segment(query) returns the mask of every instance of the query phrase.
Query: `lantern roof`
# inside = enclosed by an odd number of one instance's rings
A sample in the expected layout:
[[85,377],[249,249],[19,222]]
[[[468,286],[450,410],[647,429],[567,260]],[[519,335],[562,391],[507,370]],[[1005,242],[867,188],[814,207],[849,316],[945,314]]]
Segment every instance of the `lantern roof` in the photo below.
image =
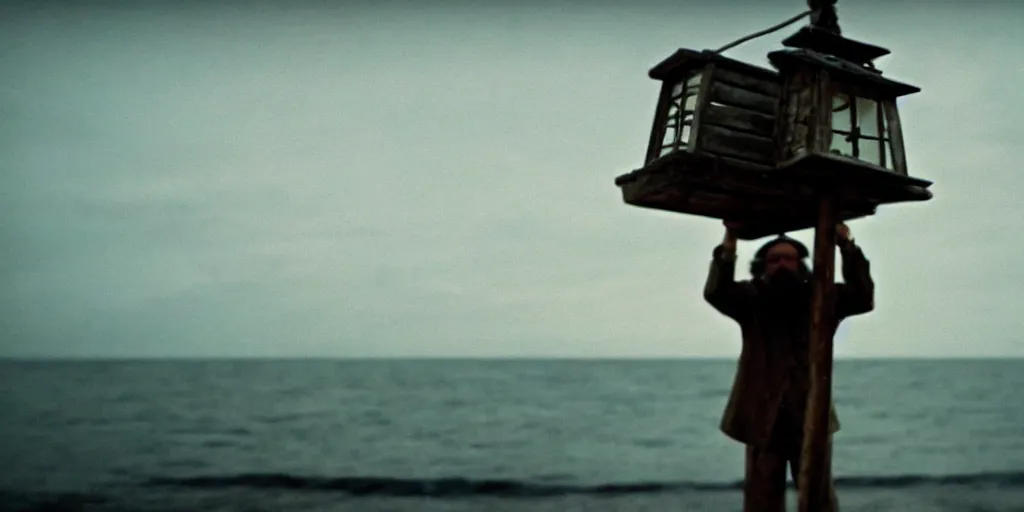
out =
[[877,58],[891,53],[888,49],[878,46],[846,38],[841,35],[812,25],[803,27],[797,32],[782,41],[783,45],[788,47],[808,49],[835,56],[856,64],[864,64],[872,61]]
[[648,74],[650,78],[663,81],[675,79],[681,70],[694,68],[713,63],[724,68],[745,73],[755,77],[771,80],[776,80],[778,75],[775,71],[726,57],[717,52],[709,50],[698,51],[687,49],[679,49],[649,70]]
[[768,54],[768,58],[774,67],[781,71],[800,66],[808,66],[825,70],[840,82],[868,87],[896,97],[918,92],[922,89],[915,86],[899,82],[882,77],[880,71],[860,65],[836,56],[808,49],[791,49],[774,51]]

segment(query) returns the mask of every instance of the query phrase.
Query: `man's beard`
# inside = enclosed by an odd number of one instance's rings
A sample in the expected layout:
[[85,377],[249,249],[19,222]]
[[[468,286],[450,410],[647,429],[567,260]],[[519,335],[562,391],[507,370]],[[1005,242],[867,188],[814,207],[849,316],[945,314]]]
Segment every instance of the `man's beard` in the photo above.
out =
[[804,306],[809,296],[810,286],[805,274],[785,268],[780,268],[766,278],[766,291],[772,303],[782,309],[787,309]]

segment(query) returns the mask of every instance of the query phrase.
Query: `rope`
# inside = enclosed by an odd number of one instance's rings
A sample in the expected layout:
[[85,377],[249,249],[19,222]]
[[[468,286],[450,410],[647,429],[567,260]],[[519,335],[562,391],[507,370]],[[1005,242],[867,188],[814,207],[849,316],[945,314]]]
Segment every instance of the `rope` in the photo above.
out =
[[[750,40],[772,33],[792,24],[814,13],[816,11],[809,10],[791,18],[783,22],[769,28],[749,35],[724,46],[712,53],[719,54]],[[809,0],[810,2],[814,0]]]
[[779,30],[796,22],[807,16],[811,16],[811,25],[819,29],[828,31],[838,35],[841,31],[838,22],[838,17],[835,6],[839,0],[807,0],[809,10],[771,27],[744,37],[724,46],[712,53],[719,54],[746,42]]

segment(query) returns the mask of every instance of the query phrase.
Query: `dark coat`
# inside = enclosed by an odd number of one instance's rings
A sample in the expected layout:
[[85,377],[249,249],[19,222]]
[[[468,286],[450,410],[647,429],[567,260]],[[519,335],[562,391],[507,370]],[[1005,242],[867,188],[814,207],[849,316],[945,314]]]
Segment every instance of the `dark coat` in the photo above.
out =
[[[787,309],[780,309],[776,301],[770,300],[762,281],[735,281],[735,261],[723,258],[723,248],[719,245],[714,251],[703,296],[716,310],[738,322],[742,331],[742,348],[734,383],[720,426],[723,433],[736,440],[752,446],[762,447],[768,444],[777,420],[786,420],[799,427],[803,422],[803,411],[809,386],[808,350],[810,302],[809,285],[806,299]],[[859,248],[852,244],[841,250],[844,283],[837,283],[833,294],[835,311],[831,328],[833,333],[844,318],[873,310],[874,288],[868,261]],[[839,431],[839,423],[833,404],[830,408],[830,432]]]

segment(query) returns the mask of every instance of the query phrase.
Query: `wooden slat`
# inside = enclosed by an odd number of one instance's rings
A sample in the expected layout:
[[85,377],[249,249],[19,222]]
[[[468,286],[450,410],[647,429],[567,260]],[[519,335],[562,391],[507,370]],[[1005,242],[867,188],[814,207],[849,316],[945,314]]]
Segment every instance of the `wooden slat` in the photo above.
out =
[[777,97],[761,94],[743,89],[721,82],[714,82],[711,87],[710,96],[711,103],[719,103],[757,112],[770,115],[775,115],[777,101]]
[[[823,71],[818,71],[813,79],[809,75],[808,80],[813,84],[815,79],[818,83],[812,86],[813,95],[812,110],[814,114],[810,121],[814,126],[808,128],[812,135],[809,150],[820,153],[829,153],[832,141],[832,110],[833,94],[837,89],[832,86],[829,75]],[[844,113],[840,112],[835,115],[841,115]]]
[[771,138],[754,135],[711,125],[704,125],[699,128],[698,141],[698,149],[735,159],[746,160],[765,165],[773,165],[774,144]]
[[768,115],[723,105],[707,105],[702,113],[701,124],[712,125],[754,134],[769,138],[773,136],[775,125],[775,117]]
[[759,163],[757,163],[745,160],[731,158],[726,156],[716,154],[720,161],[731,166],[742,169],[756,171],[766,172],[775,170],[775,166]]
[[706,67],[702,76],[698,91],[693,122],[694,122],[690,132],[690,136],[687,142],[688,147],[692,148],[696,146],[699,134],[697,129],[700,125],[702,113],[710,104],[709,97],[710,86],[713,82],[712,77],[717,66],[713,63]]
[[807,83],[815,77],[811,74],[803,72],[789,76],[780,97],[780,107],[777,118],[783,128],[776,135],[779,146],[777,155],[780,161],[787,160],[813,148],[814,133],[810,129],[806,123],[813,121],[815,89],[806,90]]
[[772,81],[727,69],[717,68],[715,71],[714,79],[742,89],[773,97],[778,97],[781,89],[780,84],[776,81]]

